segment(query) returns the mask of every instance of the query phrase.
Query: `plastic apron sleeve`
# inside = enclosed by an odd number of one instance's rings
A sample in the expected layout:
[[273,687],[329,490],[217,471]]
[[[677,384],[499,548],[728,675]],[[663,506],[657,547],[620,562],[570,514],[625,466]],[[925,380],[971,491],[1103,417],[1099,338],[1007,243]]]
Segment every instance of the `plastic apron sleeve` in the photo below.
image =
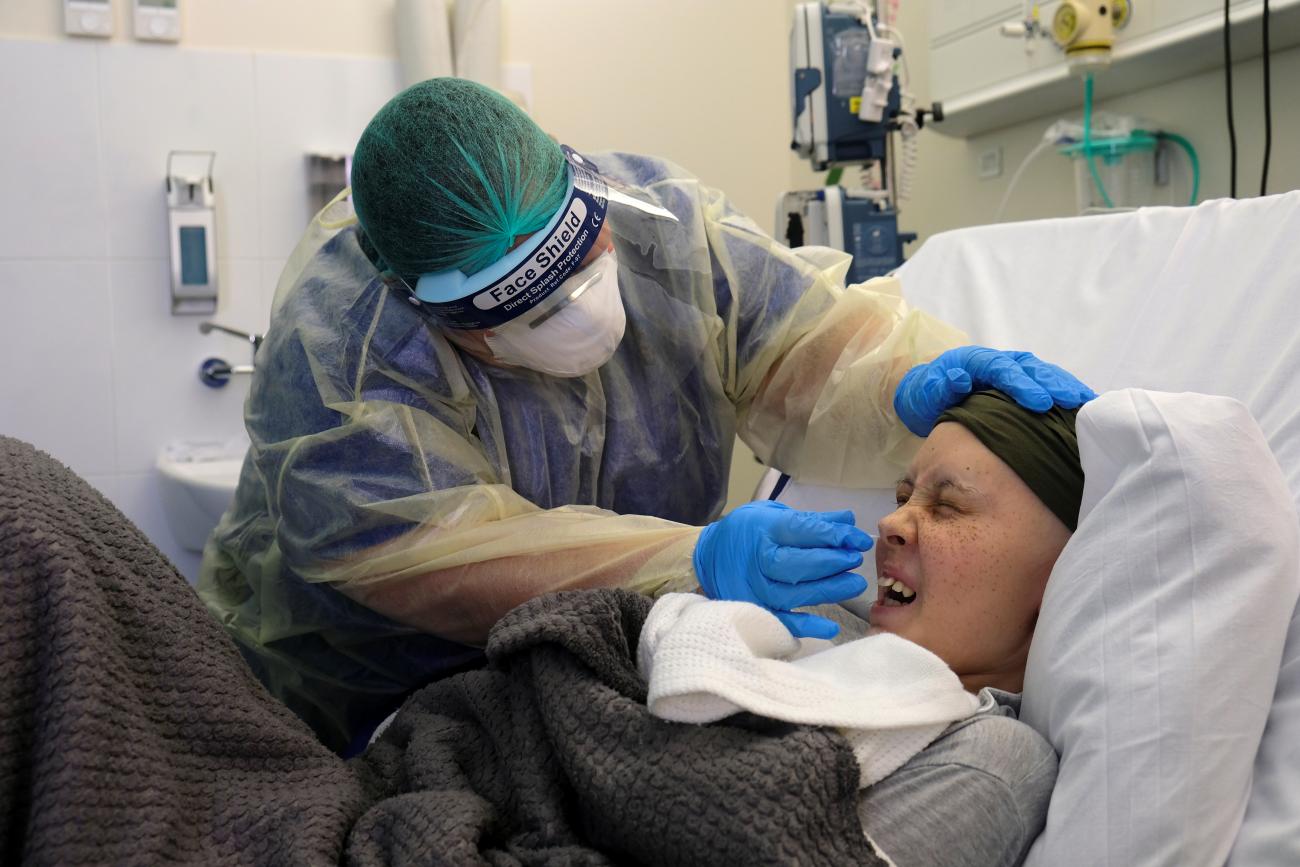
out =
[[891,487],[921,442],[900,424],[891,404],[898,383],[909,369],[969,340],[961,332],[905,305],[894,278],[882,278],[845,288],[824,320],[781,358],[751,404],[739,433],[763,461],[805,482],[853,487]]
[[[277,545],[287,565],[306,582],[330,585],[370,609],[410,627],[464,644],[482,644],[492,624],[511,608],[540,594],[566,589],[619,586],[647,593],[694,589],[691,555],[699,528],[653,517],[621,515],[589,505],[542,509],[501,482],[484,449],[450,405],[424,411],[399,403],[372,399],[344,406],[353,416],[337,427],[284,444],[264,444],[256,457],[275,516]],[[261,628],[267,629],[270,612],[263,608]]]
[[[906,305],[897,279],[886,277],[844,287],[850,257],[841,251],[823,247],[784,248],[763,235],[746,217],[728,212],[710,226],[712,247],[725,274],[752,274],[756,269],[741,264],[758,253],[766,260],[764,281],[734,281],[737,299],[729,328],[737,362],[731,387],[740,417],[738,433],[761,461],[806,482],[851,487],[891,487],[921,442],[899,422],[892,406],[895,387],[908,370],[970,340],[962,332]],[[792,283],[801,287],[796,301],[754,296],[756,284],[769,287]],[[784,269],[800,273],[797,279],[772,279],[771,272]],[[764,335],[761,341],[748,339],[751,334]]]
[[320,564],[320,572],[305,577],[331,581],[350,597],[377,612],[430,633],[467,644],[481,644],[502,613],[542,593],[571,589],[617,586],[649,594],[693,590],[696,585],[691,559],[699,528],[646,516],[622,516],[593,507],[572,506],[543,510],[526,501],[507,486],[496,484],[457,488],[427,495],[420,504],[398,502],[378,507],[423,512],[426,517],[417,529],[341,562]]

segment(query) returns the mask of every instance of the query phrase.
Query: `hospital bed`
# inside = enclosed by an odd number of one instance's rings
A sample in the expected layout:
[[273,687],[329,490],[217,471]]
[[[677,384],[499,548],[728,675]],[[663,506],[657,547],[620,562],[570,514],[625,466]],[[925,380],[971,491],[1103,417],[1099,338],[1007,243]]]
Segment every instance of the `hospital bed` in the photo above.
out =
[[[1277,619],[1242,615],[1235,603],[1197,604],[1220,582],[1240,582],[1235,598],[1258,609],[1273,586],[1294,586],[1294,517],[1285,498],[1300,503],[1300,192],[1265,198],[965,229],[933,236],[897,274],[910,303],[965,330],[975,343],[1027,350],[1063,366],[1103,393],[1130,388],[1231,396],[1256,418],[1286,480],[1277,486],[1286,523],[1274,552],[1243,541],[1239,551],[1214,549],[1227,574],[1204,575],[1195,562],[1206,546],[1175,492],[1166,492],[1167,509],[1147,516],[1159,526],[1167,515],[1173,525],[1140,528],[1156,545],[1132,552],[1124,575],[1062,576],[1063,554],[1045,597],[1026,676],[1024,719],[1051,740],[1063,760],[1046,827],[1026,863],[1054,867],[1109,864],[1300,864],[1300,621],[1294,613],[1294,596],[1279,592]],[[869,529],[894,507],[893,492],[805,486],[771,471],[758,492],[802,509],[855,508],[859,525]],[[1260,505],[1249,492],[1236,491],[1218,507],[1237,518]],[[1124,509],[1146,496],[1140,483],[1125,493]],[[1093,614],[1073,595],[1092,594]]]

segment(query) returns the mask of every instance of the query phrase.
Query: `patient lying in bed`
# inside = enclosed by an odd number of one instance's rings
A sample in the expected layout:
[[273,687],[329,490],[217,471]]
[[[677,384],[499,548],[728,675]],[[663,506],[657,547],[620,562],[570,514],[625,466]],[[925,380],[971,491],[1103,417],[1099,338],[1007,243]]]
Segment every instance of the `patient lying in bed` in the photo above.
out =
[[650,713],[673,722],[724,724],[742,710],[785,722],[834,728],[847,740],[858,766],[857,818],[873,844],[899,867],[1020,865],[1044,825],[1057,770],[1057,756],[1046,740],[1017,718],[1030,645],[1048,577],[1078,522],[1083,483],[1074,412],[1030,413],[995,391],[976,394],[943,416],[896,487],[897,510],[880,521],[877,549],[878,596],[867,625],[836,606],[820,606],[817,613],[840,621],[845,639],[836,645],[794,639],[772,614],[747,603],[709,601],[686,593],[659,599],[642,629],[637,664],[646,678]]
[[864,791],[859,808],[865,829],[879,847],[900,866],[1020,864],[1044,823],[1057,763],[1050,745],[1032,729],[1016,720],[1029,646],[1048,577],[1077,522],[1083,480],[1072,411],[1035,416],[991,392],[977,395],[942,418],[897,486],[898,510],[882,519],[876,555],[879,596],[870,613],[871,632],[890,632],[920,644],[943,659],[972,693],[987,689],[994,707],[951,726],[941,737],[884,780]]

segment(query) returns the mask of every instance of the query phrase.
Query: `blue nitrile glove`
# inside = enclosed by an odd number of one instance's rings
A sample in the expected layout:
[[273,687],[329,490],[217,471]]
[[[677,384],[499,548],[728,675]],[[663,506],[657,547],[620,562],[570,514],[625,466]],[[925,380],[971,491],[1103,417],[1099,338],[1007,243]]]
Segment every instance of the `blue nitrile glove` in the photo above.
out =
[[702,589],[709,598],[753,602],[773,612],[796,637],[832,638],[838,631],[838,626],[826,618],[791,610],[800,607],[840,601],[859,595],[867,589],[867,580],[848,571],[863,564],[862,551],[872,548],[872,537],[854,526],[853,512],[801,512],[772,501],[756,501],[744,505],[702,530],[692,558]]
[[1067,409],[1073,409],[1096,397],[1095,393],[1067,371],[1039,359],[1029,352],[1010,352],[975,346],[966,346],[946,351],[931,362],[913,367],[902,379],[895,393],[894,406],[898,417],[912,433],[923,437],[929,435],[940,413],[961,402],[972,391],[995,389],[1003,392],[1027,409],[1044,413],[1055,404]]

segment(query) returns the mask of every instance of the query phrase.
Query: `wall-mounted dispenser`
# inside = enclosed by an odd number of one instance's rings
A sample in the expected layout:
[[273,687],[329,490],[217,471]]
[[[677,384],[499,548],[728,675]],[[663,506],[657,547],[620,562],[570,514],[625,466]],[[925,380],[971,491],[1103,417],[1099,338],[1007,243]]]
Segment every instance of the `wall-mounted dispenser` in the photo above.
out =
[[[172,310],[173,315],[196,314],[208,315],[215,312],[218,298],[215,199],[212,171],[216,153],[205,151],[173,151],[168,154],[166,188],[169,217],[169,244],[171,268]],[[197,164],[198,170],[174,170],[174,162]]]
[[307,168],[308,196],[312,214],[316,214],[332,201],[350,182],[352,155],[339,153],[309,153],[306,158]]

